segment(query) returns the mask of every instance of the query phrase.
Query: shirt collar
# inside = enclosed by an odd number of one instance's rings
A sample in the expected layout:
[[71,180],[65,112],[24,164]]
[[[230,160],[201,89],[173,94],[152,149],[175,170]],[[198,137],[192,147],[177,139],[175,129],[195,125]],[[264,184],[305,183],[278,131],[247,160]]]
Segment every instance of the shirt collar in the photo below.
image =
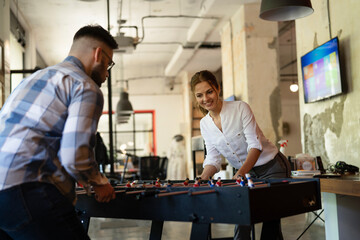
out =
[[70,62],[77,66],[78,67],[83,71],[85,72],[84,66],[83,65],[79,59],[73,56],[69,56],[65,58],[64,62]]

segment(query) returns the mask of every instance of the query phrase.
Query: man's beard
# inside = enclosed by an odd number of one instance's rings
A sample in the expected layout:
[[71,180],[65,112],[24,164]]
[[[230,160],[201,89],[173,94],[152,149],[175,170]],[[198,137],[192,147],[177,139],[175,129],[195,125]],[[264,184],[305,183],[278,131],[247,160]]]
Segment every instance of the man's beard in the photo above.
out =
[[100,64],[96,66],[92,69],[91,76],[91,77],[98,86],[101,87],[102,82],[103,82],[101,74],[101,72],[105,71],[104,70],[102,64]]

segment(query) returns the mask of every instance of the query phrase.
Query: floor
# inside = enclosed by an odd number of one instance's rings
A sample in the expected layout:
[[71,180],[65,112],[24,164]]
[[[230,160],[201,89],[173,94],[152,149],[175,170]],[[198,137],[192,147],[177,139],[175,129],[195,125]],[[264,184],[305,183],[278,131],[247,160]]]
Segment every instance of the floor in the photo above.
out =
[[[137,220],[115,219],[92,218],[90,222],[89,231],[89,235],[92,240],[115,240],[119,239],[124,240],[136,240],[149,239],[151,225],[151,221]],[[316,217],[312,212],[309,213],[301,214],[281,219],[283,235],[285,240],[293,240],[297,239],[302,240],[325,240],[325,230],[323,221],[318,218],[310,228],[299,238],[302,233]],[[165,222],[163,228],[162,239],[167,240],[186,240],[190,239],[191,223],[183,222]],[[212,238],[218,238],[233,237],[234,225],[228,224],[212,224]],[[260,239],[261,227],[261,223],[255,225],[255,234],[256,240]],[[322,213],[320,218],[324,219],[324,214]]]

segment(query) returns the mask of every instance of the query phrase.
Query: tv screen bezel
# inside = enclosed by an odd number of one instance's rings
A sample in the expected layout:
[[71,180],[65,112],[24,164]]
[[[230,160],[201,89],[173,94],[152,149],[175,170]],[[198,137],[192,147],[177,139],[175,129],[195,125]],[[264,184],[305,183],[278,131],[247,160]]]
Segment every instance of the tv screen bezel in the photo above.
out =
[[[320,101],[324,100],[340,95],[344,93],[343,81],[341,71],[340,55],[339,46],[339,40],[337,36],[327,41],[321,45],[308,52],[300,57],[301,63],[302,80],[303,86],[303,92],[304,102],[307,103],[311,103]],[[324,96],[311,100],[306,100],[305,84],[304,69],[303,58],[311,54],[315,54],[313,53],[320,50],[318,49],[324,48],[325,45],[331,43],[329,42],[336,41],[336,50],[337,64],[339,69],[340,87],[340,91],[333,94],[331,94]],[[307,63],[305,66],[309,65],[311,63]]]

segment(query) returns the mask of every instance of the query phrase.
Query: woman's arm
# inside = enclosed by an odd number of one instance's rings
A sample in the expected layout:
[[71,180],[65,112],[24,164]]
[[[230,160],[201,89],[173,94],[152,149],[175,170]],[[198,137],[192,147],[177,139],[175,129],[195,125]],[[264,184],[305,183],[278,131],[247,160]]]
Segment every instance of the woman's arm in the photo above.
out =
[[250,173],[249,172],[253,167],[257,161],[260,155],[261,151],[255,148],[252,148],[248,153],[247,157],[243,165],[242,166],[236,173],[233,177],[235,180],[237,175],[245,176],[246,173]]
[[210,178],[208,177],[212,177],[217,171],[216,167],[211,165],[206,165],[200,177],[202,178],[200,179],[206,180]]

